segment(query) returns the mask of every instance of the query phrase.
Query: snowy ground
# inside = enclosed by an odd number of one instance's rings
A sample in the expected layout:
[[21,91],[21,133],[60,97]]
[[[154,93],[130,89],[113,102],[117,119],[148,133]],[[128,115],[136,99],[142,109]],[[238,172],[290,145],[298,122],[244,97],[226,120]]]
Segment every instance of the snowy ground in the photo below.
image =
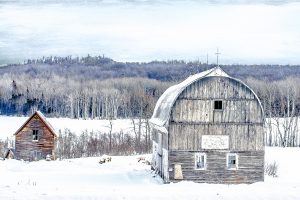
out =
[[283,199],[287,200],[292,199],[300,199],[300,148],[266,148],[266,162],[276,161],[279,165],[279,170],[277,178],[266,177],[264,182],[247,185],[243,184],[239,185],[201,184],[186,181],[174,184],[162,184],[160,177],[154,177],[148,165],[137,162],[137,156],[119,157],[113,157],[112,162],[103,164],[98,164],[99,158],[85,158],[57,161],[42,161],[27,163],[14,160],[10,160],[0,161],[0,199],[28,199],[32,200],[37,199],[128,199],[141,199],[145,200],[150,199],[187,199],[191,200],[196,199],[225,199],[236,200],[241,199],[245,200],[250,199]]

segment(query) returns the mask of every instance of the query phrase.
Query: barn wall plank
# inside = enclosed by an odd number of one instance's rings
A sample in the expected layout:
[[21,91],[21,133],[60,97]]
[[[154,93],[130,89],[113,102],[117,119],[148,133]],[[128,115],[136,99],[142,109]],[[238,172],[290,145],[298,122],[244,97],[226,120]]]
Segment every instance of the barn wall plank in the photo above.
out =
[[[183,179],[197,182],[216,183],[231,183],[235,184],[244,183],[252,183],[264,180],[264,173],[263,169],[264,163],[264,151],[252,151],[248,152],[238,151],[200,151],[206,153],[207,157],[207,166],[206,170],[195,170],[194,162],[195,163],[194,156],[196,152],[190,151],[171,151],[169,154],[169,169],[173,169],[175,164],[180,164],[182,169]],[[229,152],[234,152],[238,154],[239,160],[238,170],[228,170],[226,164],[226,154]],[[174,179],[174,170],[169,172],[169,177],[170,181],[174,182],[179,181]]]
[[[253,92],[246,86],[242,83],[227,77],[215,77],[207,77],[195,82],[184,89],[175,102],[171,111],[170,121],[167,127],[168,131],[167,140],[164,144],[169,153],[169,170],[175,165],[181,165],[184,180],[190,180],[198,182],[219,183],[251,183],[264,180],[264,152],[263,113],[261,109],[259,100],[257,100]],[[229,142],[225,149],[205,149],[202,146],[202,139],[203,135],[220,135],[220,138],[228,138]],[[195,152],[203,152],[207,153],[207,162],[208,166],[206,170],[194,170],[194,156]],[[229,152],[236,152],[239,156],[239,170],[228,170],[226,167],[226,154]],[[223,106],[222,110],[214,110],[214,100],[222,100]],[[170,172],[169,177],[170,181],[178,181],[174,179],[174,173]],[[153,138],[157,138],[155,130]]]

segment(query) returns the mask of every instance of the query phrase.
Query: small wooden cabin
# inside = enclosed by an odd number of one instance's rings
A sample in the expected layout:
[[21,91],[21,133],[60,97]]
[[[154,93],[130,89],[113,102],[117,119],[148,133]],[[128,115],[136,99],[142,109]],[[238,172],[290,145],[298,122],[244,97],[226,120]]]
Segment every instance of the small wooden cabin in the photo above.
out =
[[216,183],[251,183],[264,180],[264,134],[263,130],[264,122],[264,113],[259,99],[252,89],[241,81],[226,74],[219,66],[211,69],[189,77],[185,81],[166,90],[157,102],[153,115],[150,121],[153,140],[153,157],[152,168],[158,172],[165,182],[176,182],[182,180],[188,180],[197,182]]
[[47,155],[51,155],[54,159],[55,142],[57,137],[55,132],[53,128],[41,112],[37,111],[15,132],[15,158],[30,161],[45,159]]

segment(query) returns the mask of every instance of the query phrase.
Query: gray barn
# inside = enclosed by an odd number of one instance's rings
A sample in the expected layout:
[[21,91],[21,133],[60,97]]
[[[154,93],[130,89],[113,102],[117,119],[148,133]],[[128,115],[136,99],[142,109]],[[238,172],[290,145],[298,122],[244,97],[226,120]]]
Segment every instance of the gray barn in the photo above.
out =
[[153,158],[152,167],[158,172],[165,182],[176,182],[182,180],[189,180],[197,182],[216,183],[251,183],[264,180],[264,134],[263,130],[264,118],[263,110],[260,101],[254,92],[245,84],[239,80],[231,77],[224,72],[219,66],[189,77],[184,81],[167,89],[157,102],[153,115],[150,121],[153,138]]

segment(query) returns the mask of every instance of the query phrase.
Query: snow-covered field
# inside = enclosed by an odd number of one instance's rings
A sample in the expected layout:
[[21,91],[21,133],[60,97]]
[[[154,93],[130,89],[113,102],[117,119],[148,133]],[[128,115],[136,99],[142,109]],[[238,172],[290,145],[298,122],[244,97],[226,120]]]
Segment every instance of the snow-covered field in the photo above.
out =
[[[0,200],[5,199],[86,199],[186,199],[236,199],[234,200],[243,199],[300,199],[300,148],[274,148],[266,147],[266,162],[270,163],[274,161],[279,165],[278,177],[274,178],[266,176],[264,182],[246,185],[199,184],[185,181],[174,184],[163,184],[162,180],[158,177],[150,170],[150,166],[137,162],[137,156],[112,157],[112,162],[99,165],[99,157],[89,158],[83,158],[49,162],[45,161],[32,162],[30,163],[13,160],[0,161]],[[60,118],[47,118],[57,132],[62,131],[66,128],[79,135],[84,131],[96,131],[105,132],[109,131],[109,121],[105,120],[83,120]],[[13,133],[29,118],[25,117],[14,117],[0,116],[0,139],[12,138]],[[133,132],[133,125],[131,120],[113,120],[113,132],[123,131],[124,133]]]
[[244,184],[238,185],[206,184],[202,184],[184,181],[179,183],[163,184],[159,177],[155,177],[149,166],[141,163],[137,161],[137,156],[112,157],[112,162],[98,165],[99,157],[74,159],[59,161],[41,161],[28,163],[14,160],[10,160],[0,161],[0,199],[11,200],[9,199],[23,200],[28,199],[32,200],[37,199],[123,199],[171,199],[169,200],[184,199],[192,200],[195,199],[226,199],[230,200],[265,199],[277,199],[279,200],[300,199],[300,148],[266,148],[266,162],[276,161],[279,165],[278,178],[265,177],[265,182],[261,182],[248,185]]
[[[47,118],[47,121],[52,125],[56,132],[62,131],[62,133],[65,129],[69,129],[72,132],[78,135],[85,131],[90,132],[94,131],[95,132],[100,132],[104,133],[104,132],[108,133],[110,129],[110,124],[108,120],[85,120],[81,119],[59,118]],[[13,135],[24,123],[29,117],[16,117],[0,116],[0,140],[4,140],[7,138],[13,139]],[[134,133],[134,128],[132,120],[128,119],[119,119],[117,120],[112,120],[112,132],[120,132],[121,130],[125,133]],[[138,120],[135,120],[136,125],[138,122]]]

